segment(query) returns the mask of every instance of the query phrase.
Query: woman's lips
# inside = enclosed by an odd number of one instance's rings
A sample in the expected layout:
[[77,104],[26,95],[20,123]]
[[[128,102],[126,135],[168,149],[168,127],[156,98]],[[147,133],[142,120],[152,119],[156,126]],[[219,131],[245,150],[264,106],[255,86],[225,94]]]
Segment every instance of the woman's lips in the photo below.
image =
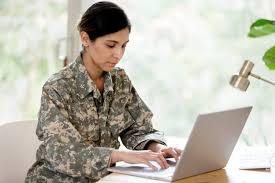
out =
[[117,63],[109,62],[108,63],[109,65],[114,67]]

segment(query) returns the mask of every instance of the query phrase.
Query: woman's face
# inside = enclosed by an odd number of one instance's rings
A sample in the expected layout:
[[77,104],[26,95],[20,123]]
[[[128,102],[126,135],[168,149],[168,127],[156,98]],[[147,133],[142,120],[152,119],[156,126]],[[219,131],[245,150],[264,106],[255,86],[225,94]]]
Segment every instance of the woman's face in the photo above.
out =
[[122,57],[125,51],[126,45],[128,43],[129,39],[129,30],[130,29],[126,28],[117,32],[105,35],[105,36],[98,37],[95,41],[91,41],[89,38],[87,42],[88,45],[85,49],[90,57],[92,62],[100,69],[107,72],[111,71],[118,63]]

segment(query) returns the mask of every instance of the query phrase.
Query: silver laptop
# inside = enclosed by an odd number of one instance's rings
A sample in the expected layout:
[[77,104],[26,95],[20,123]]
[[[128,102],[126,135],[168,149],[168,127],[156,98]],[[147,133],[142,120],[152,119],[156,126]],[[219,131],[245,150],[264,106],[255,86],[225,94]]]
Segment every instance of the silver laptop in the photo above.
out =
[[[159,169],[158,171],[154,171],[147,166],[142,164],[131,164],[123,163],[114,167],[108,168],[108,171],[126,174],[169,182],[192,176],[224,168],[227,163],[236,144],[244,126],[252,108],[251,106],[247,107],[212,113],[204,114],[199,115],[194,126],[180,158],[177,163],[172,159],[167,160],[171,167],[164,169]],[[156,162],[152,162],[156,166]]]

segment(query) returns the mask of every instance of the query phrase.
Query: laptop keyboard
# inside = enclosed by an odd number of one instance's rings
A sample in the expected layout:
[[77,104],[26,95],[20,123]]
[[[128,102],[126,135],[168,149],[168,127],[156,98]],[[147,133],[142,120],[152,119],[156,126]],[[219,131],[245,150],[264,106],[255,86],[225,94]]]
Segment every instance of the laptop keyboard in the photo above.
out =
[[175,167],[176,163],[173,159],[173,161],[167,160],[169,167],[166,169],[161,169],[159,165],[156,162],[152,161],[150,162],[159,169],[155,170],[153,170],[149,167],[147,165],[141,164],[132,164],[124,163],[118,166],[108,168],[108,171],[119,173],[122,173],[137,176],[144,177],[161,180],[166,180],[166,181],[171,179],[175,170]]
[[141,172],[138,173],[141,174],[142,174],[147,177],[160,177],[167,178],[172,177],[175,170],[175,169],[174,165],[173,167],[170,167],[166,169],[160,169],[155,171],[147,169],[145,169]]
[[158,175],[164,177],[172,177],[175,170],[175,167],[170,167],[168,168],[163,170],[163,169],[157,172],[154,172]]
[[169,165],[170,166],[166,169],[161,169],[159,165],[156,162],[152,161],[151,162],[152,164],[158,168],[158,170],[155,170],[155,171],[150,168],[146,169],[145,170],[144,168],[142,172],[146,174],[150,174],[151,176],[164,177],[172,177],[173,175],[174,170],[175,172],[175,163],[176,165],[175,161],[173,161],[167,160],[167,161]]

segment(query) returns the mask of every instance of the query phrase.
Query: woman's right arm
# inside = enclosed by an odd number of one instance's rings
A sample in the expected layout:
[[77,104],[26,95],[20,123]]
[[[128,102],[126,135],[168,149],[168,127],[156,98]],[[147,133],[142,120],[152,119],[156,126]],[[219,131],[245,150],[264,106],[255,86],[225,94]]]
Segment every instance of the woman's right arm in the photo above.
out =
[[37,129],[36,133],[37,133],[39,139],[43,142],[38,151],[38,159],[43,159],[48,162],[51,169],[74,177],[79,177],[81,176],[90,177],[94,179],[98,179],[107,173],[107,169],[110,162],[111,154],[113,150],[112,148],[94,147],[89,144],[84,143],[81,136],[69,120],[69,115],[65,106],[64,101],[58,92],[49,85],[45,85],[43,89]]

